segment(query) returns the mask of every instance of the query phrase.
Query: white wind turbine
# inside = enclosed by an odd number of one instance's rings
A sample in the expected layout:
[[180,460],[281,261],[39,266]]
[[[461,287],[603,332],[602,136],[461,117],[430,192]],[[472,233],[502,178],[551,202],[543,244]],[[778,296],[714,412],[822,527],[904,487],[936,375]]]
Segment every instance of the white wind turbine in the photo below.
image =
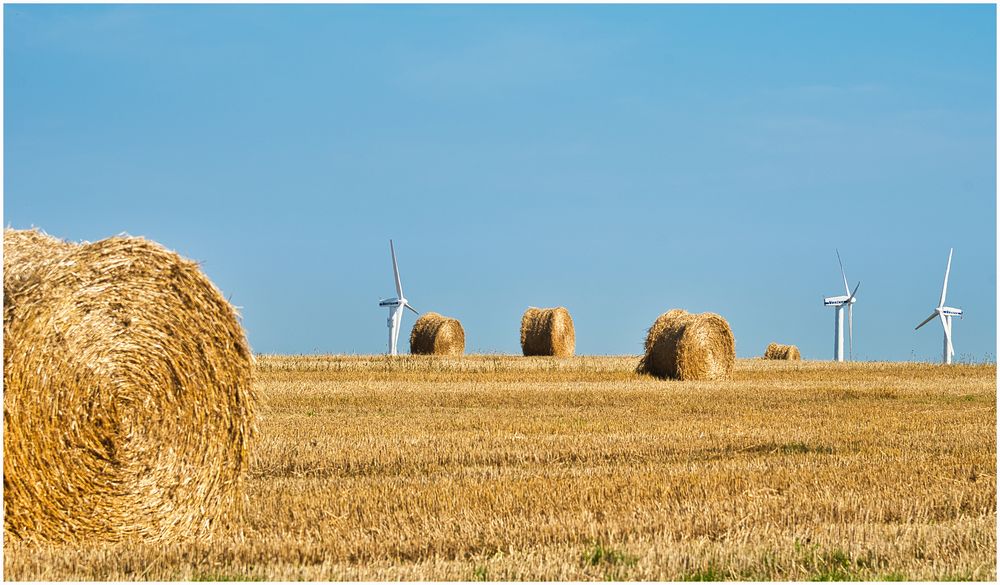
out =
[[848,311],[850,350],[851,358],[853,358],[853,318],[852,309],[853,305],[856,301],[856,293],[860,285],[859,281],[852,293],[850,290],[838,249],[837,254],[844,282],[846,295],[837,296],[824,298],[824,305],[835,307],[835,330],[834,361],[844,362],[843,343],[843,310],[846,305]]
[[953,251],[953,247],[950,251],[941,295],[939,303],[930,316],[918,325],[914,330],[918,329],[932,320],[936,317],[940,318],[943,328],[944,333],[943,350],[943,364],[951,364],[955,352],[952,341],[952,317],[955,316],[962,318],[964,310],[945,306],[946,297],[950,267]]
[[389,329],[389,355],[397,355],[397,343],[404,307],[419,315],[419,312],[412,307],[403,295],[400,277],[393,245],[391,238],[390,245],[397,298],[381,299],[378,306],[389,307],[389,316],[387,321],[387,325]]

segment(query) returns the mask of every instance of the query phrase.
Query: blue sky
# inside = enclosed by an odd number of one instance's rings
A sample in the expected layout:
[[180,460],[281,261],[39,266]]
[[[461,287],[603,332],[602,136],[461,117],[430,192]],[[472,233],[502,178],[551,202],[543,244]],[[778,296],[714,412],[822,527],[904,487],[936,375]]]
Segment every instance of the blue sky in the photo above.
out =
[[[460,318],[470,352],[517,352],[520,315],[527,306],[565,305],[576,322],[578,354],[639,353],[646,327],[668,308],[719,312],[731,322],[740,357],[760,355],[771,340],[798,344],[806,358],[830,359],[834,311],[822,306],[822,296],[843,293],[835,248],[840,248],[851,284],[862,281],[855,310],[855,356],[863,360],[941,359],[940,325],[912,330],[937,304],[949,246],[956,248],[947,304],[965,309],[967,317],[954,325],[957,358],[980,361],[996,352],[996,15],[994,6],[656,6],[192,6],[74,6],[4,5],[4,224],[19,228],[35,225],[63,238],[94,240],[123,232],[149,237],[195,260],[241,310],[252,347],[262,353],[374,353],[386,351],[385,311],[376,302],[394,293],[387,239],[396,241],[405,293],[415,307]],[[407,338],[414,315],[406,315],[402,337]]]

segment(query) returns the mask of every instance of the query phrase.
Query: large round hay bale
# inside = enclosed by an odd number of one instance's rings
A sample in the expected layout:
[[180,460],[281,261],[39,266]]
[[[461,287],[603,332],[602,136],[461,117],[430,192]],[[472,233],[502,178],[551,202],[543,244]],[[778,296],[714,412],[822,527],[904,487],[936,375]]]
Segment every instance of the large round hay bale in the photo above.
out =
[[521,348],[524,356],[545,356],[568,357],[573,355],[575,350],[575,333],[573,321],[567,309],[563,307],[549,308],[541,308],[529,307],[525,312],[522,318],[521,329]]
[[414,324],[410,336],[410,354],[459,356],[464,354],[465,346],[465,334],[460,322],[456,319],[443,316],[437,313],[429,312],[420,316]]
[[735,362],[735,339],[726,320],[715,313],[690,314],[680,309],[673,309],[661,315],[648,330],[644,346],[645,352],[637,371],[663,378],[671,378],[683,380],[715,380],[729,376]]
[[23,252],[29,243],[42,246],[51,244],[23,232],[5,229],[4,394],[4,524],[7,537],[56,541],[138,538],[154,539],[199,535],[233,511],[242,498],[242,483],[248,463],[248,444],[253,430],[252,356],[234,310],[195,263],[142,238],[116,237],[85,245],[57,245],[57,254],[37,256]]
[[800,350],[794,345],[786,345],[773,342],[768,345],[768,346],[764,354],[764,359],[779,360],[801,360]]

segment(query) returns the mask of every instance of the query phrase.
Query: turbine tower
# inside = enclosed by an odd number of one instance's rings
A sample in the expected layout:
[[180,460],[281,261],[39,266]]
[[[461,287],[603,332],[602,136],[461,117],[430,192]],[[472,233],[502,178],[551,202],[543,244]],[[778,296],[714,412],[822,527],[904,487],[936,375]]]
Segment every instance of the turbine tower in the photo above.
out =
[[419,315],[419,312],[412,307],[403,295],[402,287],[392,240],[390,238],[390,247],[395,284],[397,294],[397,298],[381,299],[378,306],[389,307],[389,316],[387,321],[387,325],[389,329],[389,355],[397,355],[397,343],[404,307]]
[[846,305],[848,313],[850,354],[853,359],[853,318],[852,309],[853,305],[856,301],[856,293],[860,285],[860,281],[856,286],[853,293],[849,288],[848,282],[838,250],[837,255],[840,266],[845,287],[845,295],[829,297],[824,298],[824,305],[835,307],[835,329],[834,352],[834,360],[840,362],[844,362],[843,341],[843,310]]
[[927,319],[920,323],[914,330],[918,329],[932,320],[936,317],[940,318],[943,328],[944,335],[943,348],[943,364],[951,364],[955,352],[952,341],[952,317],[955,316],[963,317],[963,310],[945,306],[946,297],[950,267],[953,251],[953,247],[950,251],[943,284],[940,300],[938,305]]

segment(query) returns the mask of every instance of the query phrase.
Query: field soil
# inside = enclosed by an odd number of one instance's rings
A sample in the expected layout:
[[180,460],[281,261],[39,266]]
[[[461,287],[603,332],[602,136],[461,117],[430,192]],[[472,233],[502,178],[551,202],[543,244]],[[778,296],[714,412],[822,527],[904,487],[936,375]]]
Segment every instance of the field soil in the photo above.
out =
[[243,519],[219,527],[216,537],[198,541],[50,544],[4,541],[4,579],[14,580],[996,580],[996,365],[737,361],[731,380],[720,382],[672,382],[635,374],[638,357],[527,358],[508,356],[425,357],[307,356],[259,356],[255,376],[260,418]]

